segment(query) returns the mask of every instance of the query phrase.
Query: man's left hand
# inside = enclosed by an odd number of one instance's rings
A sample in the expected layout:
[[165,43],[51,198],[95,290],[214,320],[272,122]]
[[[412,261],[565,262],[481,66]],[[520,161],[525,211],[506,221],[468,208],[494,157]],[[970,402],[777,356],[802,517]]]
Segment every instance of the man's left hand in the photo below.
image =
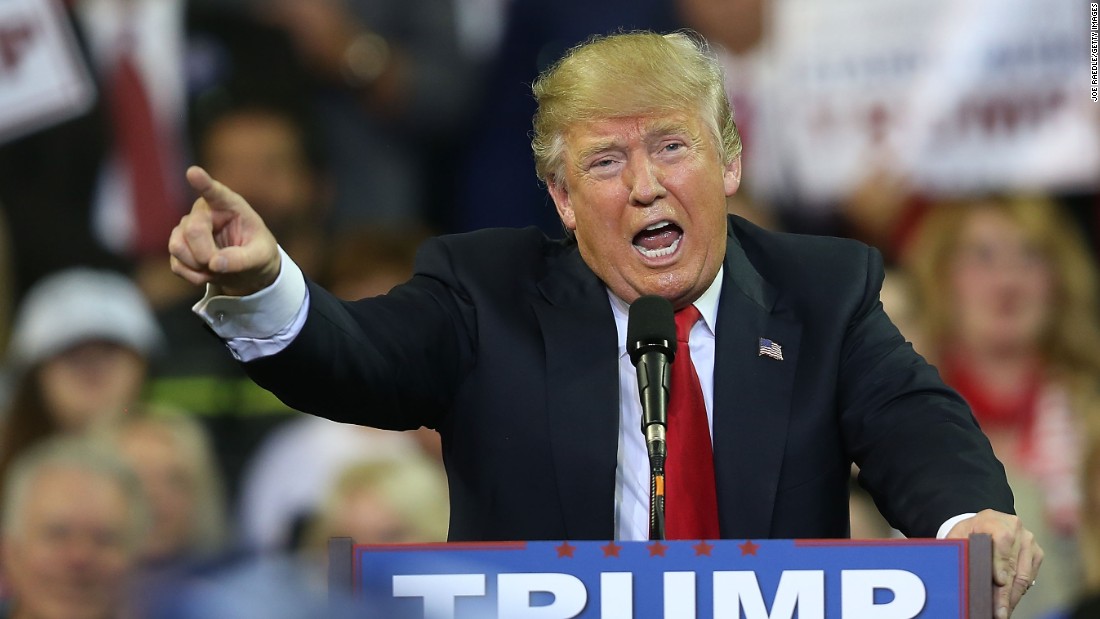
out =
[[994,596],[994,616],[998,619],[1007,619],[1022,597],[1034,583],[1043,559],[1043,551],[1036,541],[1032,532],[1025,528],[1017,516],[990,510],[985,510],[972,517],[959,522],[947,533],[947,538],[966,538],[973,534],[988,534],[992,537],[993,549],[993,578],[996,585]]

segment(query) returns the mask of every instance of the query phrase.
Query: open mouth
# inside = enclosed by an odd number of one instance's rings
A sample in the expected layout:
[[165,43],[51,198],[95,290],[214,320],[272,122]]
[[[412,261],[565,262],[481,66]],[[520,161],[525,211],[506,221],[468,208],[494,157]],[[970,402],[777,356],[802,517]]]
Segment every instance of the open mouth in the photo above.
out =
[[647,227],[636,235],[633,240],[633,247],[647,258],[659,258],[673,254],[677,250],[683,235],[683,230],[674,223],[664,220]]

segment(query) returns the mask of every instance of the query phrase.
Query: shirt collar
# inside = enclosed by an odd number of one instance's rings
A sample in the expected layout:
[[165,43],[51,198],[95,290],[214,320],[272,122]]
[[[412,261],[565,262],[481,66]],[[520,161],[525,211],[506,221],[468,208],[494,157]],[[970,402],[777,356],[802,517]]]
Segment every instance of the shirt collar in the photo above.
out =
[[[703,321],[710,333],[714,338],[718,307],[724,274],[724,265],[722,265],[708,289],[692,304],[699,310]],[[629,314],[629,305],[614,294],[608,287],[607,292],[609,297],[619,336],[619,349],[620,357],[626,354],[626,344],[625,340]]]

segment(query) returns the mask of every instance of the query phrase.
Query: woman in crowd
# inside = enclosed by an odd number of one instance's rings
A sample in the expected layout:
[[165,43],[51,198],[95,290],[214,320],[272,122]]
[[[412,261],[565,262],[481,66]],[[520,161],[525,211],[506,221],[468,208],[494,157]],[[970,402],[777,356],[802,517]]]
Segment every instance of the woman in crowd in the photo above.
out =
[[0,430],[0,476],[20,453],[51,435],[81,433],[102,422],[122,416],[138,402],[146,376],[147,360],[161,344],[162,336],[145,298],[131,280],[114,272],[77,268],[56,273],[42,280],[30,290],[18,310],[7,360],[9,376],[13,380],[9,407]]
[[1043,616],[1043,619],[1089,619],[1100,616],[1100,428],[1094,425],[1090,430],[1083,466],[1082,489],[1084,497],[1080,532],[1082,559],[1084,570],[1084,586],[1080,595],[1071,604]]
[[1065,603],[1078,584],[1077,535],[1081,517],[1080,475],[1083,430],[1097,414],[1100,401],[1100,329],[1097,324],[1097,276],[1081,237],[1053,202],[1040,198],[1010,197],[937,205],[923,223],[909,260],[917,282],[924,348],[921,352],[939,366],[945,380],[966,399],[1009,474],[1016,496],[1016,510],[1027,522],[1040,524],[1036,533],[1047,550],[1041,585],[1030,592],[1014,616],[1032,616],[1029,608],[1041,610]]
[[346,466],[327,490],[327,497],[308,530],[305,551],[324,551],[330,537],[349,536],[358,544],[446,542],[449,509],[445,477],[437,462],[421,455],[409,454],[403,457],[387,460],[364,461]]

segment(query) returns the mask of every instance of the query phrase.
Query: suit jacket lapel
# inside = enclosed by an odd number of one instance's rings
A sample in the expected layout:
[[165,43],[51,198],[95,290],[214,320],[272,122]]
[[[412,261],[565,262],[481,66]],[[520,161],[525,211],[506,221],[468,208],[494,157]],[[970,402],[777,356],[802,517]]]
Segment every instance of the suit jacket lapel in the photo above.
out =
[[545,298],[535,301],[534,308],[544,339],[546,359],[547,405],[550,438],[566,539],[614,539],[614,505],[618,434],[618,357],[617,332],[604,284],[588,269],[575,249],[557,258],[538,287]]
[[[713,431],[714,452],[721,532],[723,538],[765,538],[770,536],[771,521],[784,451],[801,334],[801,324],[777,297],[775,289],[762,278],[749,261],[732,228],[728,240],[723,283],[716,330]],[[782,346],[783,361],[759,354],[760,338],[767,338]]]

